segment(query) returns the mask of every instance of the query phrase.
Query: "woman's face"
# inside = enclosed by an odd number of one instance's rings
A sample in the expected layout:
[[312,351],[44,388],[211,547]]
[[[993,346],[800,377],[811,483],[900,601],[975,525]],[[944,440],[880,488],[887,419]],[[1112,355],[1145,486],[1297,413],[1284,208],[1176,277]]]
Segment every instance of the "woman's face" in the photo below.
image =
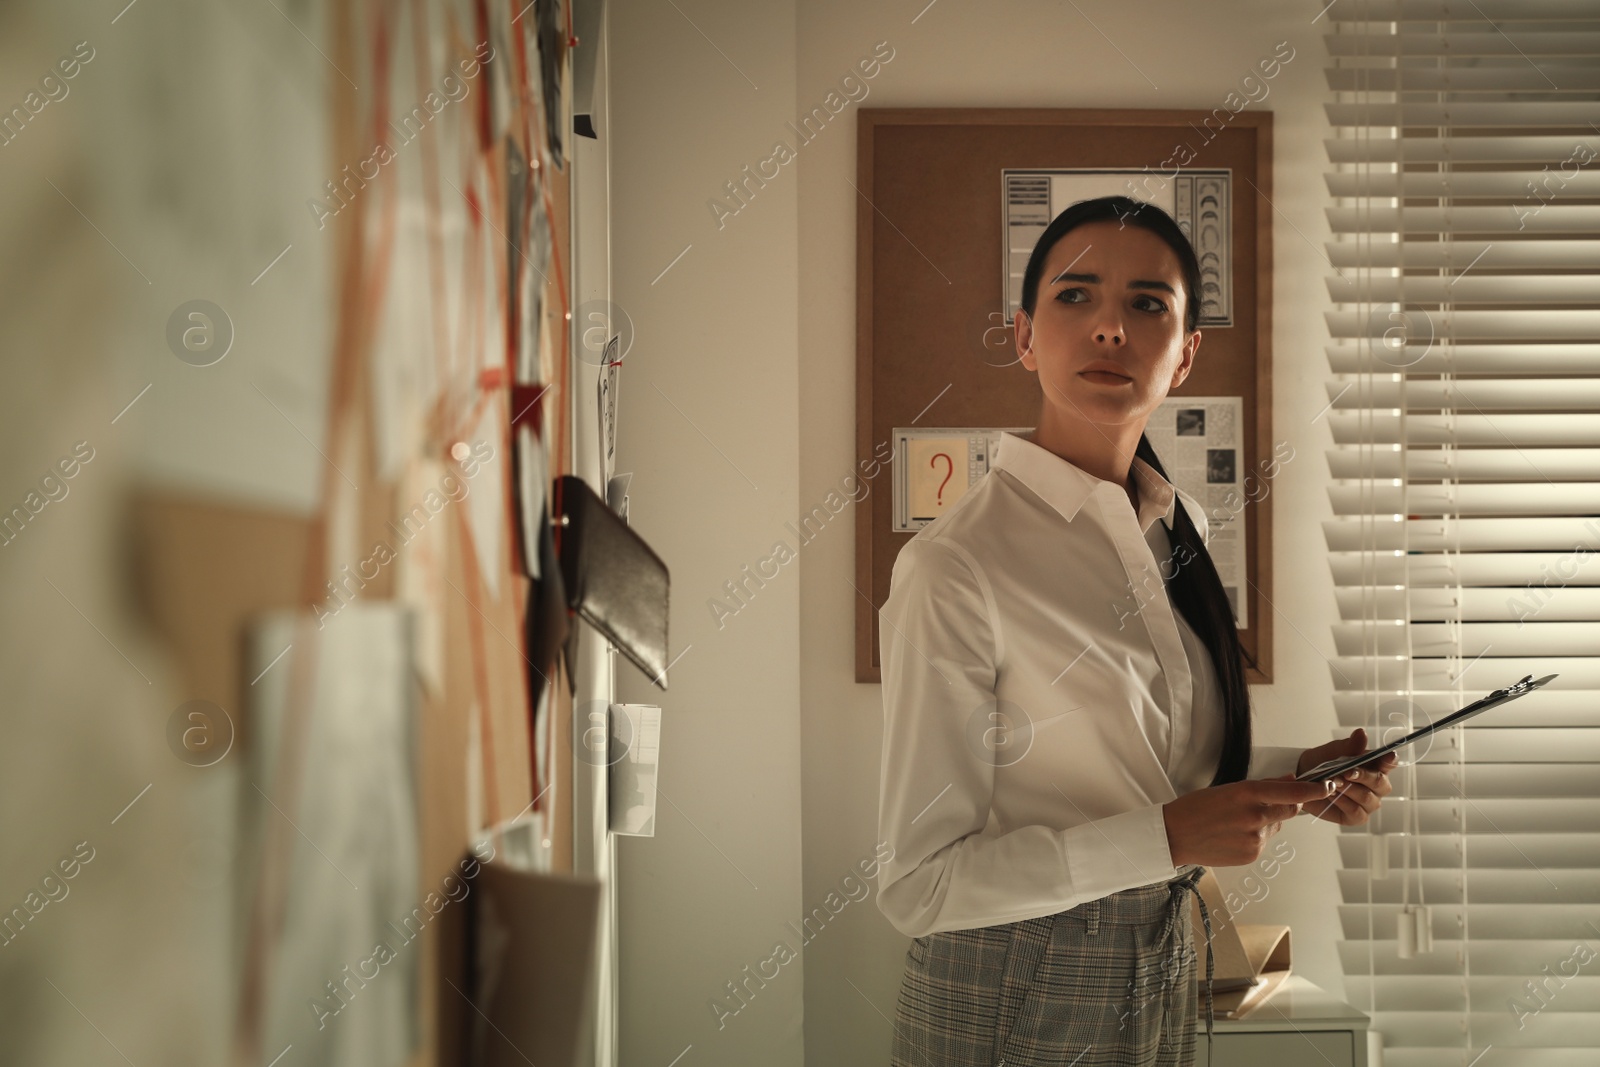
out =
[[[1184,332],[1185,296],[1179,259],[1163,240],[1148,230],[1113,220],[1079,225],[1059,239],[1048,254],[1039,281],[1033,317],[1018,309],[1015,332],[1021,363],[1038,374],[1045,401],[1063,421],[1119,425],[1138,421],[1140,433],[1152,410],[1189,375],[1201,334]],[[1084,372],[1087,367],[1107,362],[1127,377],[1121,378]]]

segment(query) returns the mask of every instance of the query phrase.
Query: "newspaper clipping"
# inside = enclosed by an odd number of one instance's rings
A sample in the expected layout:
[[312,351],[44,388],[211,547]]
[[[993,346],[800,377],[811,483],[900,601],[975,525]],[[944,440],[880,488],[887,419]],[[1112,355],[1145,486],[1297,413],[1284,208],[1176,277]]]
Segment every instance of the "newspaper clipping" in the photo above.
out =
[[1149,419],[1145,432],[1172,482],[1199,502],[1209,526],[1207,547],[1219,573],[1240,631],[1248,628],[1247,599],[1242,593],[1246,576],[1246,535],[1243,506],[1242,397],[1168,397]]

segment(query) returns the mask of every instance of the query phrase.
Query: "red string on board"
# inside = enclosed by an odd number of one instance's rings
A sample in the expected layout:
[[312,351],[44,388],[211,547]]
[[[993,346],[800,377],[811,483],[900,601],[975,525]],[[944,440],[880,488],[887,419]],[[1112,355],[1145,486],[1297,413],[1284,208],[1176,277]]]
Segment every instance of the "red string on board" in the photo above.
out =
[[[427,236],[430,316],[436,380],[443,383],[449,358],[449,312],[446,297],[447,286],[441,201],[439,133],[436,127],[422,132],[415,139],[420,142],[420,161]],[[412,7],[411,34],[414,91],[418,100],[425,100],[431,91],[428,34],[431,23],[428,0],[416,0]],[[387,93],[388,78],[385,71],[381,79],[382,92]],[[386,125],[378,127],[379,134],[387,134]],[[388,121],[386,101],[383,118]]]
[[481,576],[474,543],[467,527],[465,513],[457,508],[455,514],[458,538],[462,548],[463,577],[467,584],[464,595],[473,610],[468,614],[470,650],[473,664],[474,691],[477,698],[485,765],[485,791],[488,799],[491,827],[500,823],[499,792],[497,778],[497,761],[492,757],[495,749],[490,686],[487,661],[487,643],[482,624],[488,619],[479,603]]

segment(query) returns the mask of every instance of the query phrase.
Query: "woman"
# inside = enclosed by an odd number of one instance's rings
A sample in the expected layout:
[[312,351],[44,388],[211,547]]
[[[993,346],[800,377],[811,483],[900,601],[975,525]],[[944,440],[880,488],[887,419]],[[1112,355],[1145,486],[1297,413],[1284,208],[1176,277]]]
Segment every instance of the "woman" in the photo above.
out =
[[1205,867],[1253,863],[1284,821],[1302,811],[1339,824],[1362,825],[1389,792],[1393,755],[1337,784],[1297,783],[1294,774],[1328,758],[1366,751],[1364,731],[1309,750],[1254,746],[1240,648],[1230,606],[1205,545],[1205,518],[1197,501],[1171,484],[1143,432],[1152,412],[1190,373],[1199,343],[1199,267],[1187,238],[1164,211],[1123,196],[1074,203],[1049,224],[1028,260],[1014,331],[1021,363],[1038,376],[1044,399],[1033,432],[1002,435],[988,474],[901,549],[881,619],[885,718],[879,836],[896,850],[879,874],[879,908],[911,942],[895,1023],[892,1062],[898,1067],[1055,1064],[1186,1065],[1193,1062],[1198,999],[1187,898]]

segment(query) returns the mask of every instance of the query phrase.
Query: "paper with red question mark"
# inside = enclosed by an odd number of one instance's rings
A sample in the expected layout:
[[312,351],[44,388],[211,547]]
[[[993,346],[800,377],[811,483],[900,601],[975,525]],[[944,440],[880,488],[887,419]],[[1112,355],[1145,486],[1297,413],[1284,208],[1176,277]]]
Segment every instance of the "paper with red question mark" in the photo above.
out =
[[932,520],[941,514],[969,488],[969,441],[964,437],[914,437],[906,442],[906,472],[908,479],[909,518],[914,522]]

